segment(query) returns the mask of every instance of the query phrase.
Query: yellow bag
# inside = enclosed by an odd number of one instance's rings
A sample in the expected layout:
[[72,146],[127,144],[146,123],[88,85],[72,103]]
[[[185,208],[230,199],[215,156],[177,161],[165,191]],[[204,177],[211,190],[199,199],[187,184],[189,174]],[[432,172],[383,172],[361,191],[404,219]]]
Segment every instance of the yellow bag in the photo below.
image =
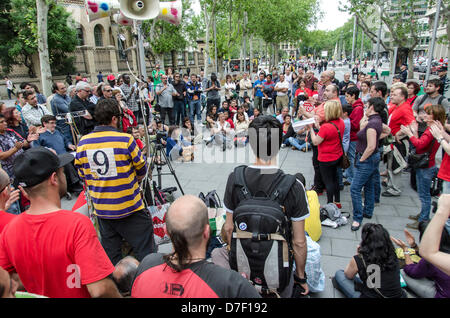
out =
[[318,197],[316,191],[306,191],[309,207],[310,212],[310,216],[305,220],[305,230],[311,238],[312,240],[317,241],[320,239],[322,233],[320,217],[320,205]]

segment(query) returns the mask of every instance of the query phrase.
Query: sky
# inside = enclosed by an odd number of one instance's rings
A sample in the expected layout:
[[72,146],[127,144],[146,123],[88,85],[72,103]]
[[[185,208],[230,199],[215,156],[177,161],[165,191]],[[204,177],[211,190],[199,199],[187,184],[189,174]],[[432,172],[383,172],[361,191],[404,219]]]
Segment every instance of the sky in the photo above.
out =
[[[323,19],[320,20],[315,28],[313,27],[309,29],[329,30],[333,30],[343,25],[350,19],[350,15],[347,13],[339,11],[338,7],[339,1],[343,2],[347,2],[347,0],[319,0],[321,9],[323,11],[324,15]],[[200,5],[198,0],[194,0],[193,7],[195,13],[198,15],[201,11]]]
[[[339,1],[337,0],[320,0],[320,6],[325,16],[319,21],[317,25],[317,29],[322,30],[333,30],[342,26],[350,19],[350,15],[348,13],[339,11],[338,7]],[[342,1],[340,2],[347,2],[346,0]]]

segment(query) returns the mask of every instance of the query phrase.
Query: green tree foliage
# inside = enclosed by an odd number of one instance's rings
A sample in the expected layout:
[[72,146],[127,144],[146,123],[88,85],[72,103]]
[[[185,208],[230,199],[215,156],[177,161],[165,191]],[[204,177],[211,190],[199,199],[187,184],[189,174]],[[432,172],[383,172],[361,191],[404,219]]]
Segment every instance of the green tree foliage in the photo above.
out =
[[[38,48],[37,43],[37,27],[36,4],[35,0],[11,0],[11,8],[9,16],[10,26],[15,35],[8,43],[8,58],[10,63],[4,65],[18,64],[22,63],[28,68],[28,72],[31,77],[36,77],[33,61],[33,55],[37,53]],[[53,1],[49,1],[48,24],[48,44],[52,71],[55,75],[73,72],[73,59],[68,57],[68,53],[73,52],[78,44],[77,34],[76,29],[68,25],[72,22],[70,14],[60,5]]]
[[[343,26],[331,31],[316,30],[308,32],[302,39],[300,46],[302,55],[314,54],[318,55],[322,51],[328,51],[328,56],[333,56],[336,47],[336,43],[338,43],[339,48],[343,49],[348,55],[351,54],[353,38],[353,19],[349,19]],[[355,48],[357,57],[359,55],[361,44],[361,33],[358,29]],[[364,37],[363,51],[371,50],[372,42],[368,37]],[[340,59],[337,56],[336,59]]]
[[10,1],[6,0],[2,0],[0,3],[0,64],[2,67],[2,72],[8,74],[11,70],[14,63],[14,59],[10,56],[9,51],[12,42],[15,37],[17,37],[17,33],[11,28],[12,23],[11,21],[10,14],[11,6]]

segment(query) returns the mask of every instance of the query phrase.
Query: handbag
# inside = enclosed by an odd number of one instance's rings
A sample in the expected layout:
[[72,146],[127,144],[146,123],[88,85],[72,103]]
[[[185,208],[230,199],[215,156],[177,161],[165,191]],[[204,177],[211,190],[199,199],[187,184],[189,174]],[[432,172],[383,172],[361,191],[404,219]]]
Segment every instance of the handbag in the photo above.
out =
[[334,123],[330,122],[333,126],[337,129],[341,146],[343,154],[342,158],[340,162],[340,167],[345,170],[346,169],[350,167],[350,161],[345,153],[342,142],[342,140],[340,132],[338,128]]
[[429,158],[433,148],[435,140],[433,139],[430,150],[428,152],[421,154],[417,154],[415,149],[412,150],[408,158],[408,165],[414,169],[421,169],[428,168],[430,158]]

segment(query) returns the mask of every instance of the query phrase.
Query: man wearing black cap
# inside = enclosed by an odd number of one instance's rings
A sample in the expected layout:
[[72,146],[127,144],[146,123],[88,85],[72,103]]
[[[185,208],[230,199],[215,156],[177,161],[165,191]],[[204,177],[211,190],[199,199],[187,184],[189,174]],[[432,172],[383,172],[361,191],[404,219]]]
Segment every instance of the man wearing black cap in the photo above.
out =
[[121,297],[114,283],[109,277],[113,272],[114,268],[98,240],[95,229],[89,218],[79,213],[62,210],[60,198],[65,195],[67,187],[63,167],[73,160],[73,156],[67,153],[57,156],[49,150],[43,147],[35,147],[18,156],[14,166],[14,171],[22,194],[30,200],[31,204],[29,210],[19,215],[5,227],[0,238],[0,266],[11,274],[17,273],[24,287],[28,292],[53,298]]
[[400,67],[401,72],[400,74],[401,78],[401,82],[406,83],[406,82],[408,75],[408,71],[407,66],[406,64],[402,64],[401,69]]

